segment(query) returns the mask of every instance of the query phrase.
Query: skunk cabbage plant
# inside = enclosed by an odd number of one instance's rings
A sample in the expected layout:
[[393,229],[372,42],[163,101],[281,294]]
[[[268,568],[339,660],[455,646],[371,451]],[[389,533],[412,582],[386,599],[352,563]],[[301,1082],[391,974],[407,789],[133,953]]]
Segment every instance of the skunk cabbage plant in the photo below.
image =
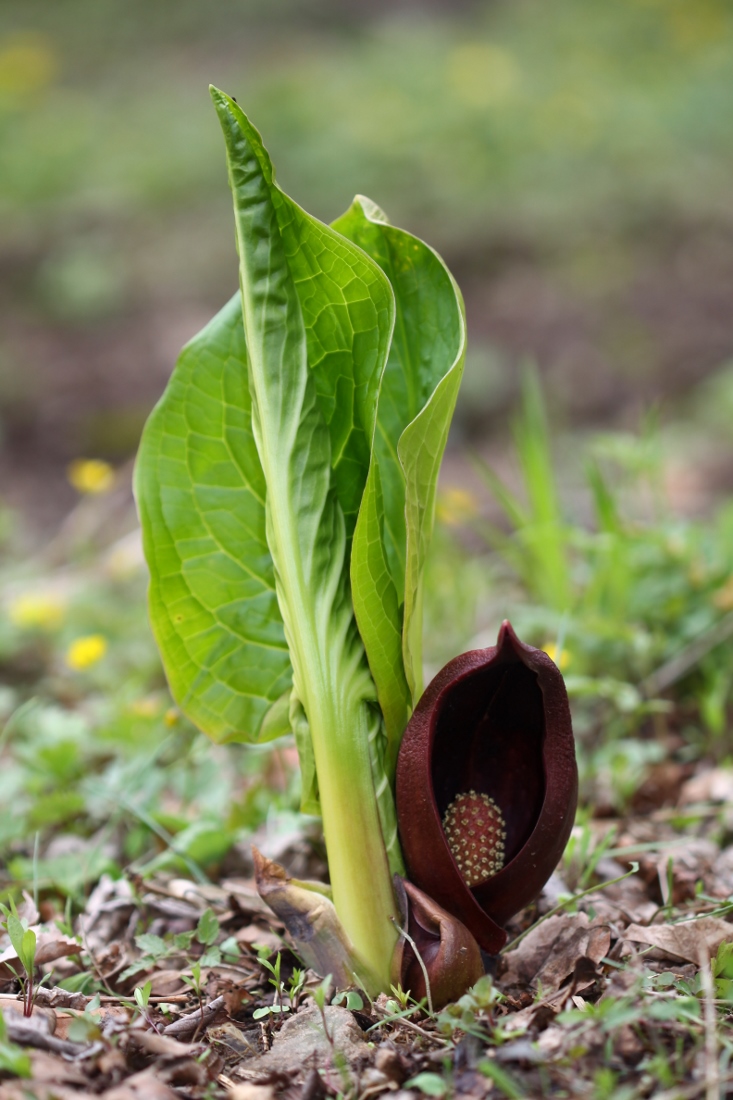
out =
[[400,737],[421,690],[421,577],[432,530],[437,478],[463,367],[466,325],[460,292],[440,257],[422,241],[390,224],[375,204],[362,196],[330,227],[311,217],[280,189],[259,134],[230,96],[211,90],[224,135],[240,265],[240,291],[183,351],[167,389],[145,427],[136,468],[135,484],[149,571],[151,621],[174,697],[193,722],[217,741],[263,741],[292,730],[300,754],[304,810],[322,815],[335,908],[354,950],[355,970],[369,989],[389,988],[391,959],[398,933],[392,875],[403,871],[392,791]]
[[[496,653],[461,657],[440,674],[414,713],[401,758],[400,827],[414,884],[406,883],[393,794],[401,738],[421,694],[422,575],[432,531],[438,474],[463,368],[466,324],[460,292],[440,257],[417,237],[392,226],[378,206],[361,196],[330,227],[310,216],[279,188],[260,136],[233,99],[211,89],[225,141],[239,259],[240,290],[184,349],[164,395],[146,424],[136,467],[135,486],[150,577],[150,617],[174,698],[196,725],[216,741],[261,742],[292,732],[300,755],[303,810],[322,815],[332,891],[295,882],[258,856],[258,882],[279,913],[289,914],[310,940],[303,957],[322,960],[333,950],[342,954],[335,968],[373,993],[388,989],[396,974],[418,989],[434,986],[438,1003],[461,994],[481,970],[477,940],[490,951],[502,943],[498,923],[540,888],[560,852],[572,813],[568,760],[564,762],[567,804],[555,784],[554,752],[571,753],[558,670],[507,632]],[[496,880],[478,878],[461,843],[461,824],[476,804],[497,826],[491,855]],[[508,883],[506,899],[491,883]]]

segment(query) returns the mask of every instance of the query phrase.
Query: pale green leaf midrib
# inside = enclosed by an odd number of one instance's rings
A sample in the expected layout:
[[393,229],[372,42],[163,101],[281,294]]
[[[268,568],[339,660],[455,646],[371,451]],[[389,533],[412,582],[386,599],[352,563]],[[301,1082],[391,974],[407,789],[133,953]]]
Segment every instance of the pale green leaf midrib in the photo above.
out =
[[[325,600],[322,590],[315,606],[302,597],[317,590],[314,580],[304,571],[305,555],[289,553],[291,548],[302,548],[302,535],[295,515],[289,506],[291,499],[291,479],[288,475],[303,414],[309,368],[305,360],[298,377],[298,393],[290,393],[291,413],[283,423],[281,407],[270,400],[270,389],[264,382],[268,366],[260,354],[260,341],[256,339],[248,343],[257,412],[256,421],[260,442],[259,453],[268,489],[267,508],[277,554],[273,555],[276,573],[282,589],[280,604],[294,671],[294,686],[305,707],[313,733],[318,737],[320,730],[338,728],[334,719],[340,708],[334,704],[337,699],[346,700],[351,693],[344,681],[342,666],[337,668],[339,675],[328,667],[333,661],[324,664],[322,654],[334,652],[329,635],[333,635],[333,600]],[[242,278],[242,291],[245,332],[261,330],[267,323],[265,307],[257,309],[247,281]],[[262,431],[262,424],[274,421],[278,423],[277,454],[266,444],[272,433]],[[244,260],[249,251],[249,242],[237,218],[237,233],[240,256]],[[305,359],[304,334],[298,349]],[[319,632],[316,625],[319,618],[325,619]],[[267,281],[262,292],[263,299],[270,287]],[[318,616],[318,605],[326,611]],[[298,624],[296,629],[291,628],[290,622]],[[332,704],[324,708],[324,700]],[[333,500],[330,507],[339,507]]]

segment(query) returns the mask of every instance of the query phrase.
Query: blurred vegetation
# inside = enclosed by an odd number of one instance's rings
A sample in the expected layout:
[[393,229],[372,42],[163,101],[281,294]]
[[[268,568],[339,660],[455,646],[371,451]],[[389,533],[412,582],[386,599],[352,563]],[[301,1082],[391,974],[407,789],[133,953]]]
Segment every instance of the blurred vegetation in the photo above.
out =
[[[425,648],[430,672],[468,646],[493,644],[499,621],[509,614],[523,638],[552,651],[568,678],[582,758],[584,803],[621,814],[655,760],[727,760],[730,748],[733,509],[718,499],[733,485],[731,448],[733,235],[733,9],[727,0],[535,0],[429,5],[337,3],[333,0],[178,0],[174,5],[124,0],[5,0],[0,38],[0,372],[0,492],[19,511],[34,509],[34,493],[50,495],[57,513],[86,493],[68,528],[77,537],[29,560],[21,522],[9,507],[0,514],[2,605],[0,620],[0,793],[9,812],[0,821],[0,886],[37,884],[79,898],[102,870],[167,868],[201,876],[240,866],[253,831],[289,829],[299,802],[291,746],[262,749],[211,745],[173,708],[147,626],[142,563],[130,526],[93,517],[115,483],[108,466],[65,462],[87,454],[119,460],[132,453],[143,418],[164,385],[178,348],[232,292],[237,273],[223,150],[205,87],[210,80],[236,95],[265,134],[284,187],[309,211],[331,220],[361,191],[444,252],[467,295],[471,347],[457,428],[482,446],[473,475],[447,473],[428,581]],[[715,377],[688,394],[685,421],[673,407],[625,433],[567,430],[569,408],[609,420],[619,394],[666,396],[715,369]],[[527,373],[510,462],[487,446],[512,418],[523,351],[535,353],[546,385]]]
[[730,180],[733,167],[733,11],[726,0],[576,0],[463,3],[336,4],[334,0],[226,0],[155,5],[136,0],[5,0],[0,45],[0,412],[8,446],[46,453],[51,464],[86,452],[118,458],[131,453],[146,412],[162,388],[177,348],[231,292],[236,272],[223,150],[205,87],[211,80],[236,95],[265,134],[284,187],[315,215],[331,220],[361,191],[445,253],[467,295],[472,348],[458,428],[478,434],[497,426],[517,390],[512,365],[527,350],[552,370],[552,404],[598,418],[615,411],[624,397],[683,389],[729,354],[733,339],[725,288],[733,287],[733,267],[724,248],[733,226]]
[[[675,216],[731,220],[729,181],[733,142],[728,120],[733,100],[733,12],[726,0],[622,0],[610,6],[595,0],[560,0],[550,8],[537,2],[476,4],[464,12],[391,10],[371,19],[348,17],[348,6],[296,2],[201,5],[187,0],[165,8],[128,0],[66,0],[63,5],[37,0],[32,5],[6,3],[0,66],[5,229],[14,218],[14,234],[42,235],[57,220],[112,218],[112,240],[123,243],[115,219],[141,219],[140,232],[148,234],[159,211],[165,220],[157,232],[175,233],[175,213],[195,207],[211,228],[228,207],[220,142],[205,92],[207,79],[232,89],[266,133],[286,189],[297,191],[304,206],[330,221],[360,188],[377,197],[398,221],[428,227],[440,246],[471,248],[500,232],[555,243],[590,233],[645,230]],[[189,277],[206,278],[192,261],[207,233],[200,223],[189,246]],[[76,258],[95,262],[93,241]],[[111,288],[97,288],[99,307]]]
[[105,871],[118,875],[123,865],[144,873],[163,867],[205,880],[204,867],[219,866],[232,845],[281,810],[296,810],[298,802],[297,772],[281,744],[265,752],[240,746],[216,747],[191,727],[171,701],[148,624],[145,603],[146,578],[136,532],[102,553],[76,548],[77,561],[49,570],[42,561],[21,567],[12,560],[2,570],[4,598],[0,627],[0,789],[5,806],[14,808],[0,821],[0,876],[5,881],[35,882],[40,889],[77,898]]
[[514,421],[515,463],[521,485],[515,492],[480,458],[475,459],[479,474],[503,511],[500,523],[488,520],[468,494],[447,491],[442,501],[443,520],[472,529],[480,547],[451,562],[456,550],[443,543],[443,556],[433,556],[429,606],[439,620],[429,632],[438,667],[466,643],[451,633],[450,621],[469,622],[472,608],[476,628],[471,647],[493,644],[499,619],[509,616],[520,636],[550,653],[563,672],[571,701],[581,769],[581,799],[591,813],[616,815],[631,808],[651,766],[666,761],[688,764],[702,760],[730,763],[733,702],[733,501],[717,505],[711,518],[684,520],[674,508],[665,484],[665,467],[676,436],[650,416],[639,434],[594,434],[579,448],[575,438],[573,459],[585,494],[562,492],[543,397],[536,373],[525,372],[522,407]]

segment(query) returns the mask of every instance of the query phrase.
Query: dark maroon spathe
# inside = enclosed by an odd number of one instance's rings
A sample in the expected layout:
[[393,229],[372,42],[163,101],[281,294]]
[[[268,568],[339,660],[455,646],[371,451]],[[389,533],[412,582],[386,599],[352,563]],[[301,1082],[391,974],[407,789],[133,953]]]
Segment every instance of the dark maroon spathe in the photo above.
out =
[[[405,730],[397,766],[397,807],[400,835],[410,881],[465,924],[485,951],[496,954],[507,940],[502,924],[537,897],[558,863],[572,829],[577,801],[577,768],[568,699],[562,675],[546,653],[521,643],[508,622],[502,624],[496,646],[468,652],[450,661],[428,686]],[[443,829],[442,818],[454,796],[472,790],[490,795],[498,805],[506,822],[505,867],[483,883],[470,889],[460,874]]]

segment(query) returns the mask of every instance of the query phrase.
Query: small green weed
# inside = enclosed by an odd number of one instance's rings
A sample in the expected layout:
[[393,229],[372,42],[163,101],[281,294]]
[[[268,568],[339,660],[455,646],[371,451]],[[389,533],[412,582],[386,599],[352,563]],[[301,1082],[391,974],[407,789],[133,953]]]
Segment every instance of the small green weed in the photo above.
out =
[[176,933],[164,938],[152,933],[142,933],[135,937],[136,946],[142,953],[141,957],[125,969],[121,976],[122,980],[148,970],[164,961],[183,957],[184,962],[193,958],[196,952],[195,964],[199,969],[219,965],[223,957],[235,960],[239,953],[236,941],[233,937],[227,938],[220,946],[216,944],[220,931],[219,923],[212,909],[207,909],[202,913],[195,930],[188,932]]
[[16,975],[21,985],[23,996],[23,1016],[31,1017],[34,1002],[35,960],[37,941],[35,932],[29,927],[26,919],[19,916],[14,900],[11,897],[9,908],[0,902],[0,910],[4,918],[1,925],[8,935],[21,967],[21,973]]
[[484,1041],[493,1028],[492,1019],[493,1011],[503,998],[488,975],[479,980],[466,994],[453,1004],[449,1005],[436,1016],[437,1027],[442,1034],[451,1038],[459,1031],[465,1034],[473,1034]]
[[[203,879],[273,814],[297,811],[299,778],[282,741],[245,751],[242,746],[212,746],[172,705],[147,624],[144,577],[139,571],[120,579],[86,563],[65,566],[63,585],[39,566],[0,566],[0,581],[8,588],[7,616],[0,624],[0,762],[0,797],[14,809],[0,819],[0,892],[35,887],[43,897],[61,895],[61,909],[70,898],[69,921],[83,904],[85,894],[104,872],[117,878],[126,867],[144,875],[163,869]],[[66,662],[74,638],[104,637],[83,670]]]

